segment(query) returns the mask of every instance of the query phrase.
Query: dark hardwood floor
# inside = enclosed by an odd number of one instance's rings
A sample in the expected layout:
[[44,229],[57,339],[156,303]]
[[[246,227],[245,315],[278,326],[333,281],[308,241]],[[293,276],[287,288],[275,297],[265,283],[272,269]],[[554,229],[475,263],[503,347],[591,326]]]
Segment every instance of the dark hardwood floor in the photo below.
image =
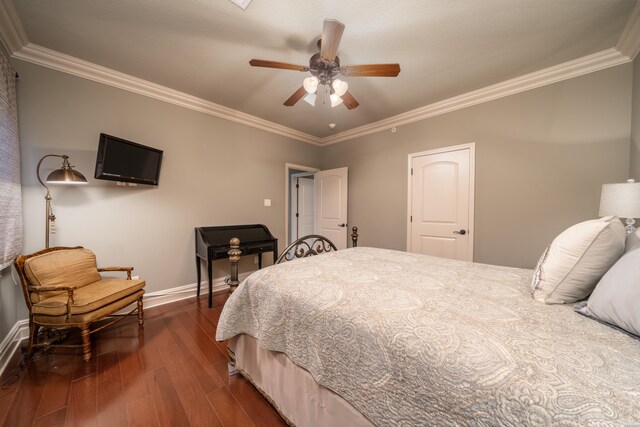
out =
[[[51,349],[38,355],[24,368],[18,368],[20,354],[16,355],[1,379],[0,396],[0,425],[5,426],[281,426],[286,425],[275,411],[247,380],[240,376],[228,376],[225,344],[214,341],[216,325],[227,293],[214,294],[214,308],[208,309],[206,295],[199,299],[193,298],[145,310],[145,325],[140,330],[133,316],[92,335],[93,360],[84,363],[80,352],[72,349]],[[79,340],[78,334],[71,334],[66,341]]]

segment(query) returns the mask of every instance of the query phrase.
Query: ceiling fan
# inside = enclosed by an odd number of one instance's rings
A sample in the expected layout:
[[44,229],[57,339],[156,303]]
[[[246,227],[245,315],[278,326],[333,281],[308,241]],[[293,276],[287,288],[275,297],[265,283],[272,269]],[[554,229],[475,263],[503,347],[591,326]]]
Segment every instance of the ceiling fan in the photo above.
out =
[[310,72],[312,76],[305,79],[302,86],[284,102],[284,106],[293,106],[302,98],[311,105],[315,105],[316,93],[319,84],[328,86],[330,94],[331,106],[334,107],[342,103],[350,110],[355,108],[360,104],[348,90],[348,84],[344,81],[335,77],[339,74],[348,77],[368,76],[395,77],[400,73],[400,67],[398,63],[386,64],[376,64],[341,66],[339,58],[336,56],[338,48],[345,26],[340,22],[334,19],[325,19],[321,38],[318,42],[319,52],[312,56],[309,61],[309,66],[305,66],[273,61],[253,59],[249,62],[251,66]]

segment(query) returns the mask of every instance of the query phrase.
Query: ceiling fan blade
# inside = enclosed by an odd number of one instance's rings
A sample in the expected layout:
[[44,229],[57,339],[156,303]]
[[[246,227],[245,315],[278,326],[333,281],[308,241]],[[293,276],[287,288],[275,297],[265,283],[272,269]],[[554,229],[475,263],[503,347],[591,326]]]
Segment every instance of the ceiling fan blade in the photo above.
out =
[[356,65],[346,66],[341,68],[341,73],[346,76],[369,76],[392,77],[396,77],[400,71],[400,66],[396,63],[391,64],[378,64]]
[[320,55],[323,60],[332,61],[335,59],[340,41],[345,27],[342,23],[334,19],[324,19],[323,30],[321,38],[321,48]]
[[251,66],[257,67],[261,67],[281,69],[285,69],[299,71],[309,71],[309,67],[281,62],[255,59],[253,59],[249,62]]
[[294,105],[308,93],[306,91],[304,87],[305,86],[301,86],[295,93],[285,101],[283,105],[288,106],[292,106]]
[[355,108],[359,106],[359,102],[357,101],[349,91],[348,91],[340,98],[342,99],[345,106],[350,110]]

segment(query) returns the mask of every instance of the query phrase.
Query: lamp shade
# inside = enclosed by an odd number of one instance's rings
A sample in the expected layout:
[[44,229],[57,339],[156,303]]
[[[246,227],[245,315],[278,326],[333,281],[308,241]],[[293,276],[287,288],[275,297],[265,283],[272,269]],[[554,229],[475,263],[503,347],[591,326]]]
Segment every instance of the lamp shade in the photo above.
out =
[[335,93],[333,93],[330,95],[331,107],[334,107],[339,105],[343,103],[343,102],[342,98]]
[[62,184],[86,184],[87,180],[81,173],[70,168],[62,168],[52,171],[48,176],[46,180],[47,183]]
[[622,218],[640,218],[640,184],[630,180],[626,183],[604,184],[602,189],[599,213],[601,217],[613,215]]
[[339,79],[334,79],[332,83],[332,86],[337,96],[341,97],[346,93],[348,89],[348,83]]
[[306,78],[303,81],[303,86],[306,92],[311,94],[316,92],[319,81],[317,77],[313,76]]
[[304,98],[303,97],[304,101],[313,106],[315,106],[315,103],[317,95],[316,93],[308,93]]

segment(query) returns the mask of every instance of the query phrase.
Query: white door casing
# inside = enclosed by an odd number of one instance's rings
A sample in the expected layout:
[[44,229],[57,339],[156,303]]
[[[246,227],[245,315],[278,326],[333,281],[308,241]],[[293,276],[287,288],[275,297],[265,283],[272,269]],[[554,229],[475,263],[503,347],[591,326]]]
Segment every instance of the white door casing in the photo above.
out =
[[291,223],[290,219],[291,209],[290,207],[291,201],[290,193],[291,189],[291,176],[294,171],[301,171],[314,173],[320,169],[307,166],[290,163],[285,163],[285,204],[286,208],[284,214],[285,212],[285,241],[288,245],[290,241]]
[[290,223],[291,227],[289,235],[291,242],[302,236],[314,233],[314,178],[313,174],[308,173],[292,174],[290,186],[291,190],[291,203]]
[[316,172],[314,177],[315,219],[314,233],[321,235],[329,239],[336,245],[337,249],[345,249],[347,246],[347,213],[348,191],[348,167],[334,169]]
[[475,143],[422,152],[409,155],[408,214],[407,251],[448,258],[473,261],[474,174],[475,162]]

